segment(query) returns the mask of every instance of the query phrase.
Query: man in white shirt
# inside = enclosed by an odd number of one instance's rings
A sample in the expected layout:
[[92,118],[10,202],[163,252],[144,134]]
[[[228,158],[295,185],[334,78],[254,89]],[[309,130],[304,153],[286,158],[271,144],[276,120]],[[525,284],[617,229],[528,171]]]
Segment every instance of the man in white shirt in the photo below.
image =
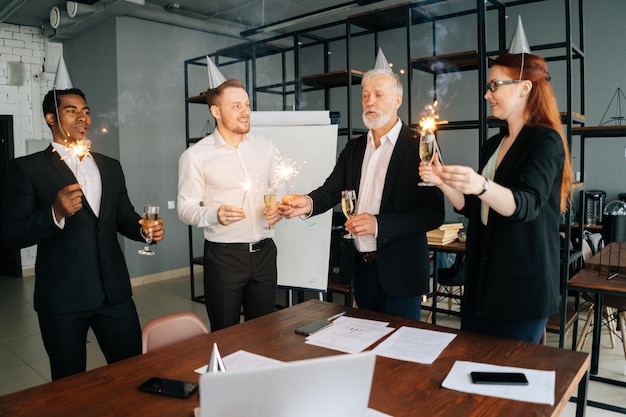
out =
[[242,82],[230,79],[207,91],[207,103],[217,125],[216,131],[190,147],[179,158],[178,197],[177,207],[179,219],[186,224],[204,229],[205,243],[204,266],[204,286],[206,306],[212,332],[239,323],[241,307],[246,321],[274,311],[277,276],[276,258],[277,250],[272,238],[275,232],[266,225],[272,225],[282,218],[276,209],[265,210],[263,197],[267,188],[273,186],[277,159],[277,151],[273,143],[260,135],[250,132],[250,102]]
[[362,85],[363,122],[370,129],[367,134],[349,142],[343,150],[333,171],[322,186],[305,196],[291,195],[284,196],[279,209],[285,217],[317,215],[341,202],[341,190],[352,189],[357,191],[357,214],[345,222],[346,229],[356,237],[342,254],[340,280],[347,282],[354,278],[354,295],[358,307],[420,320],[421,295],[429,292],[429,265],[426,232],[436,228],[444,221],[444,209],[442,193],[434,187],[419,187],[418,164],[418,143],[411,131],[396,115],[402,101],[403,90],[398,76],[388,69],[373,69],[364,74]]

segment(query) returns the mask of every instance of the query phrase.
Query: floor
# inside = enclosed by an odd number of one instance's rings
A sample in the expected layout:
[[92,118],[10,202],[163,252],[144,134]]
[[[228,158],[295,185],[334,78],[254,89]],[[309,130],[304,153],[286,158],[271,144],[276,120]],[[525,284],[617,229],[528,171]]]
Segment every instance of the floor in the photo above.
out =
[[[49,367],[46,354],[41,341],[37,320],[32,304],[34,277],[16,278],[0,277],[0,395],[2,395],[46,383],[50,380]],[[190,300],[188,277],[180,277],[157,283],[134,287],[134,297],[142,324],[161,315],[182,311],[193,311],[209,323],[204,305]],[[615,349],[611,349],[608,335],[603,335],[600,359],[600,376],[626,381],[626,364],[619,338]],[[626,389],[597,382],[591,381],[589,391],[589,400],[609,403],[626,408]],[[91,334],[88,344],[88,370],[107,364]],[[438,313],[436,324],[458,328],[459,318]],[[622,415],[593,407],[587,407],[586,417],[612,417]],[[561,416],[575,416],[575,406],[570,402]],[[558,346],[558,335],[548,334],[548,346]],[[285,291],[277,291],[277,303],[283,306],[286,302]],[[342,297],[335,297],[335,302],[343,302]],[[426,320],[427,312],[423,312],[422,320]],[[585,350],[590,351],[590,339]],[[565,346],[571,346],[570,338]],[[583,325],[584,316],[579,327]]]

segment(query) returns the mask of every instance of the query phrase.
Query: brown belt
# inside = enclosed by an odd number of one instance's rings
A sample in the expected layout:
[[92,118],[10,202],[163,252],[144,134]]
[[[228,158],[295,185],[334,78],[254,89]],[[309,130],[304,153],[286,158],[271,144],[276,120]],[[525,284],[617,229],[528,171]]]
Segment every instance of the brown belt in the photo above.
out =
[[357,252],[359,257],[366,263],[372,263],[377,261],[377,254],[376,250],[371,252]]

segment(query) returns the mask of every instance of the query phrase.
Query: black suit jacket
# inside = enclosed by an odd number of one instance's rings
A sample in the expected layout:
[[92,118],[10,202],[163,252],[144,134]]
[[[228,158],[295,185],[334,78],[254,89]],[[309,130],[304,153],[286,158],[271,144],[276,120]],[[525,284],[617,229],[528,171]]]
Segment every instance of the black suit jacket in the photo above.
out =
[[[480,220],[480,200],[474,196],[466,196],[463,212],[469,219],[467,238],[467,267],[464,305],[463,310],[481,317],[506,320],[531,320],[544,318],[558,312],[559,291],[560,241],[559,233],[560,213],[560,191],[565,154],[561,138],[557,132],[549,128],[525,126],[522,130],[498,167],[493,181],[512,190],[517,209],[511,217],[503,217],[490,209],[488,223],[485,227]],[[500,133],[485,143],[479,173],[494,153],[503,137]]]
[[[403,125],[390,160],[385,181],[381,203],[380,212],[377,216],[378,226],[377,248],[378,256],[377,266],[382,287],[388,296],[396,297],[421,295],[429,292],[429,265],[426,232],[436,228],[443,223],[444,215],[443,195],[437,187],[418,187],[420,180],[418,173],[418,139],[414,138],[407,126]],[[347,189],[356,189],[358,199],[362,166],[368,137],[364,135],[356,139],[349,141],[341,154],[333,171],[322,186],[309,194],[313,201],[313,215],[321,213],[333,207],[341,201],[341,191]],[[354,265],[349,262],[354,260],[354,245],[346,245],[349,252],[342,254],[341,279],[351,278]]]
[[128,197],[123,172],[118,161],[100,154],[92,153],[102,177],[102,195],[99,217],[95,216],[83,196],[83,208],[73,216],[65,219],[65,225],[62,230],[55,224],[51,207],[59,190],[78,181],[64,162],[50,145],[46,150],[12,161],[9,170],[3,209],[2,235],[7,244],[18,249],[37,244],[35,296],[34,301],[35,309],[42,313],[66,313],[98,308],[106,298],[113,304],[128,300],[132,294],[128,270],[118,240],[117,232],[133,240],[143,241],[140,233],[139,216],[135,211]]

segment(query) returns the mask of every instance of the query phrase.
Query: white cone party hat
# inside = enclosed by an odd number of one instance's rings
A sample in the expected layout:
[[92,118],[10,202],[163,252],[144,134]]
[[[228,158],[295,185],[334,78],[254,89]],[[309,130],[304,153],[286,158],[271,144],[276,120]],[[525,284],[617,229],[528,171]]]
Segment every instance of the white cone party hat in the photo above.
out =
[[374,69],[379,70],[385,70],[391,72],[392,72],[392,70],[382,50],[383,49],[379,47],[377,55]]
[[511,54],[531,53],[530,49],[523,26],[521,16],[518,16],[518,21],[514,36],[512,40],[510,45],[509,52]]
[[60,56],[55,77],[53,87],[54,90],[64,90],[73,88],[73,84],[70,77],[68,70],[64,61],[63,56]]
[[225,372],[225,367],[220,354],[216,343],[214,343],[212,353],[208,365],[206,373]]
[[213,89],[219,87],[222,83],[226,81],[226,78],[221,72],[211,59],[207,55],[207,66],[209,82],[209,88]]

